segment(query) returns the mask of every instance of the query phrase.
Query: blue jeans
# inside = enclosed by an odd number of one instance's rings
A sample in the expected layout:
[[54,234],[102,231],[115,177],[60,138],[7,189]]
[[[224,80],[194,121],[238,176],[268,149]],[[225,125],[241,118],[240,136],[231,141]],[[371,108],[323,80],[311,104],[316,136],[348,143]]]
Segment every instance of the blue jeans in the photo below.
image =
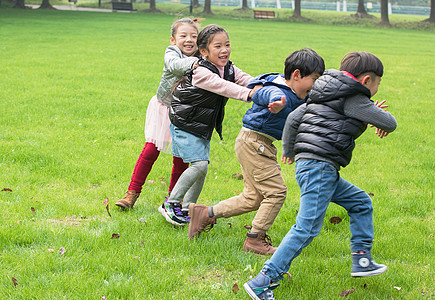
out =
[[326,211],[330,202],[333,202],[345,208],[350,218],[351,246],[351,251],[368,251],[372,248],[373,232],[373,208],[371,199],[367,193],[350,183],[340,177],[338,172],[332,164],[316,160],[301,160],[296,163],[295,173],[297,181],[301,191],[300,208],[296,219],[296,223],[287,234],[284,238],[274,254],[264,265],[263,271],[275,282],[281,280],[284,273],[288,272],[292,261],[301,253],[302,249],[310,244],[314,237],[318,235],[321,229]]

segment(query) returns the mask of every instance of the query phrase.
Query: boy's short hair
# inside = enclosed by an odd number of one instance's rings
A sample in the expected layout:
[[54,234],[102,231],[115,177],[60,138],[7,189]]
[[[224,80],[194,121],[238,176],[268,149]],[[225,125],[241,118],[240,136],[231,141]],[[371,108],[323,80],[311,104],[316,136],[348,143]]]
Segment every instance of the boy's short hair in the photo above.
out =
[[383,75],[383,65],[380,59],[373,54],[368,52],[363,51],[359,52],[355,51],[356,52],[350,52],[344,56],[341,62],[340,71],[346,71],[356,77],[356,78],[363,74],[368,73],[373,73],[381,78]]
[[301,73],[301,77],[307,76],[313,73],[317,73],[322,75],[325,69],[324,59],[313,50],[309,48],[304,48],[293,52],[285,59],[285,63],[284,76],[286,80],[290,79],[293,72],[298,69]]

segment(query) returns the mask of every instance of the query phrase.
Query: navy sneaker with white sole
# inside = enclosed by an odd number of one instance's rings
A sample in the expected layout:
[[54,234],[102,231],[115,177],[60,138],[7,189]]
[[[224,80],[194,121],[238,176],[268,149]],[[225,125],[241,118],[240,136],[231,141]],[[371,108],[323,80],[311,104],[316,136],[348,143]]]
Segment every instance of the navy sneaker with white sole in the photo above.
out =
[[387,270],[387,266],[374,262],[369,251],[364,253],[352,253],[352,262],[353,260],[352,266],[351,277],[365,277],[379,275],[383,273]]
[[270,278],[266,275],[264,273],[260,272],[256,277],[244,284],[244,288],[251,298],[255,300],[273,300],[275,299],[274,295],[273,290],[279,286],[279,283],[272,284]]

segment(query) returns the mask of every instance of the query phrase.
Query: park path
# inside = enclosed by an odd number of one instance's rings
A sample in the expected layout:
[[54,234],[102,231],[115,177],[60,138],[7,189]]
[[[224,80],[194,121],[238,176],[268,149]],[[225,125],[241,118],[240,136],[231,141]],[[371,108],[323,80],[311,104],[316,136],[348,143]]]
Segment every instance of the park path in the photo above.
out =
[[[81,11],[85,11],[104,12],[112,12],[112,9],[91,8],[81,7],[80,7],[73,5],[53,5],[53,7],[59,10],[64,10]],[[40,5],[27,5],[25,6],[30,7],[33,9],[38,9]],[[124,11],[128,13],[130,11]]]

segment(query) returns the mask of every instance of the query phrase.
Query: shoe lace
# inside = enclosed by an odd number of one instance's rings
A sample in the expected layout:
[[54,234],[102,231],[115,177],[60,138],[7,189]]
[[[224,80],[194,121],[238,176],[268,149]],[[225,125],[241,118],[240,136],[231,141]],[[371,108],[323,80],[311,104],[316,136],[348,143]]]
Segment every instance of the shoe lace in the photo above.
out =
[[265,246],[272,246],[272,241],[270,237],[271,236],[269,236],[266,234],[265,233],[264,240]]
[[216,219],[212,218],[209,218],[207,223],[204,227],[203,225],[203,232],[209,232],[213,227],[215,223],[216,225]]
[[173,210],[174,210],[176,216],[180,216],[183,217],[183,214],[181,209],[181,205],[177,204],[174,204]]

